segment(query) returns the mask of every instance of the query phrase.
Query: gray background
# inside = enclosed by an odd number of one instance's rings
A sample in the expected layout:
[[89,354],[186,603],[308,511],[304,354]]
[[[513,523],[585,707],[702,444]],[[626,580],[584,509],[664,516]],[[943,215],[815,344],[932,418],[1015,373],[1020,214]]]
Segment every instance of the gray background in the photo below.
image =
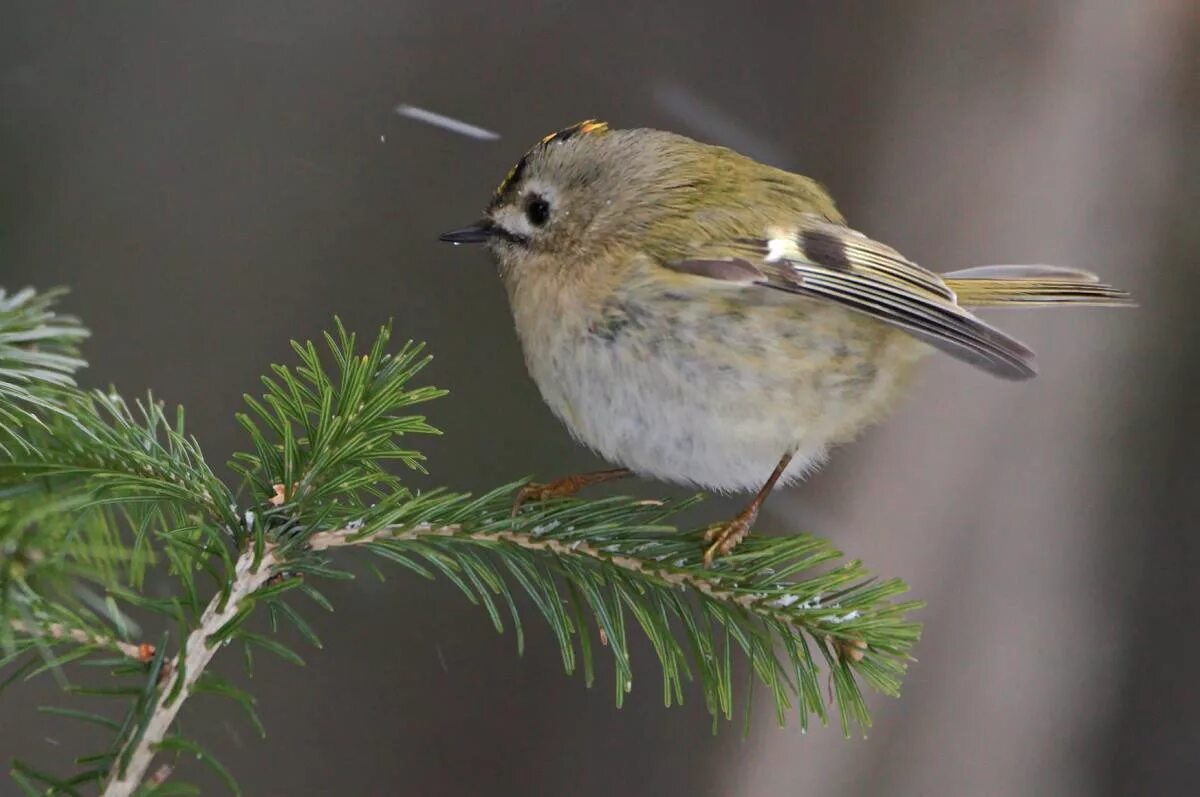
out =
[[[6,1],[0,26],[0,285],[72,286],[67,305],[94,329],[87,380],[186,404],[193,430],[216,462],[244,443],[232,416],[268,362],[288,358],[287,339],[317,334],[337,312],[363,332],[394,316],[401,335],[426,340],[438,359],[424,377],[452,392],[428,411],[446,437],[424,442],[435,483],[473,491],[532,472],[547,477],[599,465],[552,420],[524,373],[501,288],[483,252],[439,246],[436,233],[472,220],[510,163],[543,133],[585,117],[676,129],[812,175],[828,184],[855,225],[936,269],[988,262],[1058,262],[1091,268],[1135,291],[1141,310],[989,315],[1039,350],[1044,377],[1014,386],[939,359],[890,422],[839,453],[824,472],[770,502],[759,529],[801,529],[828,536],[884,574],[904,576],[931,606],[903,700],[872,699],[878,723],[867,740],[775,727],[765,711],[746,741],[731,727],[714,739],[697,694],[685,708],[663,710],[650,649],[634,652],[642,679],[622,711],[614,711],[607,667],[593,690],[562,674],[552,638],[532,620],[525,658],[449,586],[404,575],[331,585],[337,614],[307,613],[326,644],[301,668],[261,658],[251,683],[270,734],[263,742],[228,704],[199,698],[184,711],[186,727],[237,773],[247,794],[910,795],[1185,794],[1195,787],[1197,550],[1200,330],[1196,312],[1196,7],[1185,0],[984,3],[854,2],[589,4],[400,2],[79,3]],[[0,758],[22,757],[58,771],[101,739],[33,708],[58,699],[48,679],[0,696]],[[393,115],[398,102],[431,108],[502,132],[500,142],[478,142]],[[714,498],[688,518],[696,524],[732,511],[735,502]],[[662,484],[628,483],[638,495],[679,494]],[[197,765],[188,768],[211,792],[220,790]],[[241,663],[229,655],[216,666],[235,674]]]

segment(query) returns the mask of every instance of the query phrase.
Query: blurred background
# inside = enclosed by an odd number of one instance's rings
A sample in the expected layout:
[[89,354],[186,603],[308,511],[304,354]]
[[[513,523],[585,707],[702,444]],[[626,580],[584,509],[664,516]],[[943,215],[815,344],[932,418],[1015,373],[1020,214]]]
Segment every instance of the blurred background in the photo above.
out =
[[[563,674],[554,640],[531,619],[525,658],[450,586],[399,573],[332,585],[336,615],[308,613],[326,648],[306,653],[306,668],[260,658],[251,686],[270,735],[263,741],[228,704],[199,698],[183,712],[190,731],[233,770],[247,794],[1004,795],[1191,794],[1200,775],[1200,697],[1196,684],[1200,493],[1200,335],[1197,207],[1200,15],[1190,0],[977,3],[854,2],[586,4],[347,0],[343,2],[81,3],[6,0],[0,32],[0,285],[71,286],[66,305],[94,329],[87,380],[186,404],[193,429],[215,462],[246,443],[232,417],[269,362],[289,359],[287,339],[318,334],[336,312],[363,332],[394,316],[401,335],[427,341],[437,360],[424,377],[452,392],[427,410],[446,436],[424,442],[432,475],[420,484],[479,490],[530,473],[545,478],[602,466],[554,421],[525,374],[502,289],[484,252],[439,245],[437,233],[473,220],[510,164],[542,134],[583,118],[674,129],[816,177],[831,188],[853,225],[937,270],[994,262],[1044,262],[1089,267],[1138,296],[1139,311],[998,312],[988,316],[1039,351],[1042,377],[1012,385],[939,357],[892,420],[841,451],[820,474],[769,501],[758,530],[803,530],[831,538],[878,573],[907,579],[927,625],[901,701],[871,698],[877,724],[868,739],[843,740],[836,728],[779,730],[764,710],[746,740],[734,724],[714,738],[698,692],[685,707],[665,710],[653,675],[616,711],[607,669],[592,690]],[[0,758],[21,757],[61,772],[89,741],[74,724],[35,713],[56,691],[48,678],[0,698]],[[498,131],[498,141],[475,140],[395,114],[404,102]],[[712,498],[686,519],[696,525],[729,514],[737,502]],[[665,485],[634,481],[621,487],[644,497],[680,494]],[[655,670],[652,650],[641,645],[633,666]]]

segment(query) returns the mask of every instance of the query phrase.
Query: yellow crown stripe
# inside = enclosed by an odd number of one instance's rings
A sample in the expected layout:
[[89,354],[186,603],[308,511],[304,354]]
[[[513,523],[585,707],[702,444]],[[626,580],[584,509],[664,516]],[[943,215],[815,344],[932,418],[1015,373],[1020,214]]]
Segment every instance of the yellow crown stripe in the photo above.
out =
[[594,119],[587,119],[555,132],[550,133],[540,141],[538,145],[543,146],[554,140],[565,140],[573,136],[607,132],[609,128],[608,124],[602,121]]
[[532,148],[511,168],[495,191],[496,199],[500,197],[518,180],[526,165],[529,157],[538,149],[546,146],[554,141],[565,141],[574,136],[579,135],[598,134],[608,132],[610,128],[606,122],[594,119],[588,119],[546,135]]
[[607,123],[599,120],[588,120],[581,124],[579,132],[583,134],[600,133],[606,132],[610,129]]

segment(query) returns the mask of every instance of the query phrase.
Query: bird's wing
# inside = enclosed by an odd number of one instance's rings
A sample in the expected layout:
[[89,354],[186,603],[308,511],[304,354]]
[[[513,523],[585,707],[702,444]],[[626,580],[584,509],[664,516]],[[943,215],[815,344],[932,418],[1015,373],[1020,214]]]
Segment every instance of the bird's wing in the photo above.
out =
[[1006,379],[1026,379],[1035,375],[1034,354],[1024,345],[957,306],[955,294],[939,276],[913,263],[894,250],[844,226],[805,213],[791,226],[768,230],[768,237],[701,246],[685,258],[661,263],[665,268],[699,277],[754,285],[832,302],[901,329],[953,356]]

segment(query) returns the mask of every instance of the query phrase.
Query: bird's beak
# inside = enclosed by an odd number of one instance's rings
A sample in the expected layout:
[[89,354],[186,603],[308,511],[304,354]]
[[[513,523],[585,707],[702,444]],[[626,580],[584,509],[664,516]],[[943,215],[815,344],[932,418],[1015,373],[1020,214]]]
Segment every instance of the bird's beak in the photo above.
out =
[[494,234],[495,228],[491,220],[485,218],[470,226],[443,233],[439,236],[439,240],[455,244],[474,243],[482,243],[488,241]]

